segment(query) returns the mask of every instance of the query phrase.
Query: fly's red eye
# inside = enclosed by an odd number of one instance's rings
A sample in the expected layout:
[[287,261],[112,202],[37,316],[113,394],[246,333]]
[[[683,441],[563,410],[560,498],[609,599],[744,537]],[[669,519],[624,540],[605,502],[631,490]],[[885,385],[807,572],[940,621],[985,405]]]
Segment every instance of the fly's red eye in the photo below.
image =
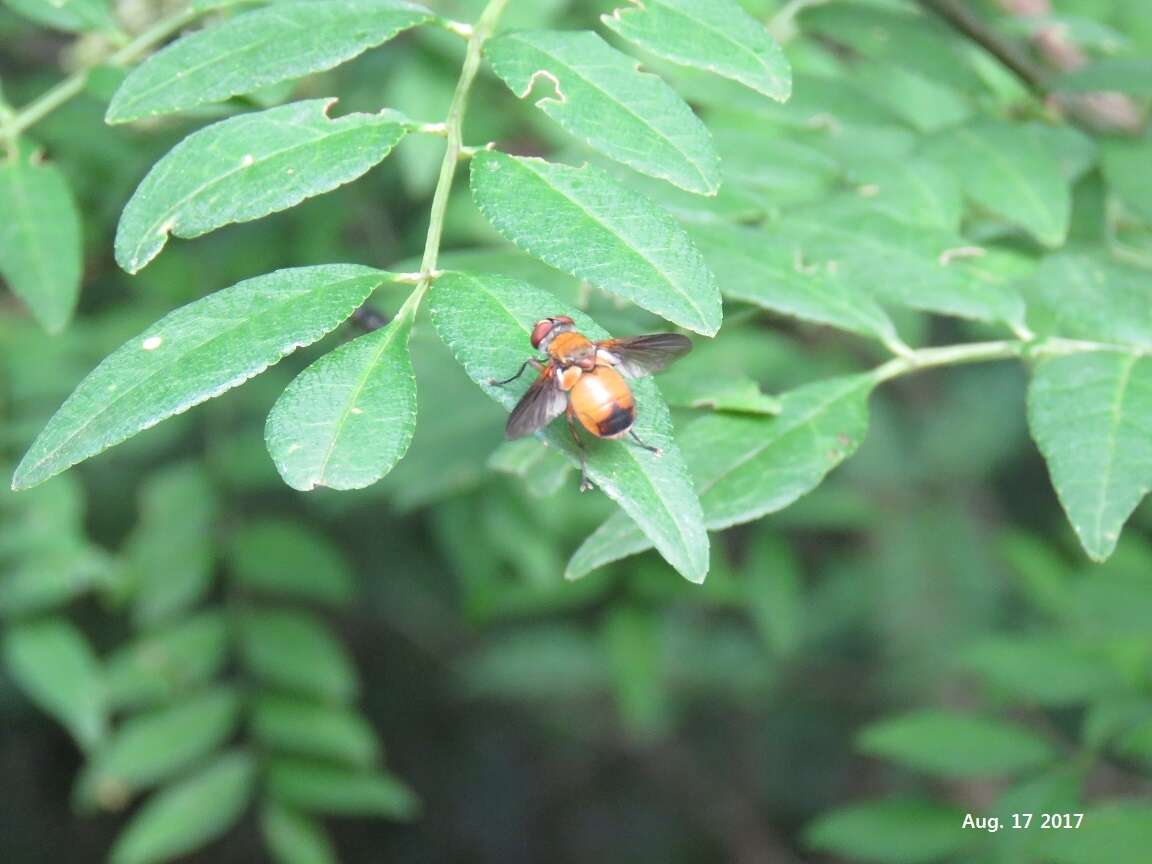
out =
[[544,319],[536,323],[530,336],[532,347],[538,349],[541,343],[551,331],[554,325],[552,320],[548,319]]

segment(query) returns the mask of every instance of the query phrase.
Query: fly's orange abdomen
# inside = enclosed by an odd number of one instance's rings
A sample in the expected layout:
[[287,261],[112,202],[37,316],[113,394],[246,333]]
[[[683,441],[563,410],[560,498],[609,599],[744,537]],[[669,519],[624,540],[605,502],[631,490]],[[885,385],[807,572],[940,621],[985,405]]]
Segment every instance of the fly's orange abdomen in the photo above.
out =
[[597,366],[592,370],[584,373],[569,393],[571,411],[587,431],[599,438],[619,438],[626,434],[633,424],[635,417],[635,404],[632,392],[624,378],[613,368],[606,366]]

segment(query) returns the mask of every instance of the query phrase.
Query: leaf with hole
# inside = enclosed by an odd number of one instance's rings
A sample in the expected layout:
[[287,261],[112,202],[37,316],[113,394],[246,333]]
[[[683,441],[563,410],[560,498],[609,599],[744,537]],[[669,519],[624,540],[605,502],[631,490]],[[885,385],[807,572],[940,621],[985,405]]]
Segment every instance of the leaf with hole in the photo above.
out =
[[619,184],[606,173],[589,165],[579,168],[489,151],[476,154],[471,165],[471,182],[474,201],[499,232],[532,255],[557,268],[648,309],[677,324],[706,335],[713,335],[721,324],[721,303],[716,281],[690,238],[671,216],[649,200]]
[[[708,542],[698,501],[672,433],[670,417],[654,381],[641,379],[630,382],[637,404],[636,432],[641,438],[664,451],[659,457],[627,441],[587,441],[589,478],[635,520],[651,544],[688,580],[702,582],[708,567]],[[550,315],[571,315],[579,329],[594,340],[608,335],[586,316],[531,285],[504,277],[448,272],[434,283],[429,296],[433,325],[469,375],[487,394],[510,410],[516,403],[525,385],[500,387],[489,384],[494,379],[507,378],[532,354],[528,337],[534,322]],[[576,450],[560,420],[539,434],[551,445],[575,460]]]
[[245,12],[182,37],[149,57],[129,74],[112,99],[106,117],[108,123],[119,123],[183,110],[252,92],[268,85],[330,69],[384,43],[402,31],[431,21],[433,14],[416,5],[395,0],[300,0]]
[[386,475],[406,453],[415,429],[417,409],[416,383],[408,347],[411,326],[411,316],[395,318],[388,325],[343,345],[319,359],[297,376],[279,397],[267,419],[265,437],[268,450],[286,484],[305,492],[320,486],[343,490],[365,488]]
[[336,264],[288,269],[249,279],[176,310],[111,354],[81,382],[39,435],[15,471],[12,488],[28,488],[164,420],[243,383],[295,349],[313,343],[348,317],[388,275],[384,272],[361,266]]
[[522,99],[538,95],[536,105],[569,132],[603,154],[647,175],[660,178],[691,192],[714,195],[720,186],[719,160],[708,131],[680,96],[659,77],[639,71],[637,61],[613,48],[594,32],[516,31],[491,40],[483,50],[494,72]]

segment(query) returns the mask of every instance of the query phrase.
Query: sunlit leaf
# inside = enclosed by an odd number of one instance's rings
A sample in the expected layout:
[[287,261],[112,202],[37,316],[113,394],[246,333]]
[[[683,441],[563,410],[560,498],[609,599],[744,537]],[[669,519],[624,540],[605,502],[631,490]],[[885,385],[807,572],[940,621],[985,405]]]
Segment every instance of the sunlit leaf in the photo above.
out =
[[111,864],[159,864],[197,849],[226,831],[238,820],[250,797],[254,771],[250,756],[237,752],[223,756],[189,777],[159,792],[136,812],[117,840],[110,857]]
[[319,99],[292,103],[223,120],[192,133],[155,164],[124,208],[118,227],[115,245],[117,262],[128,272],[137,273],[162,251],[170,234],[184,238],[195,238],[229,224],[250,221],[293,206],[310,197],[328,192],[357,178],[385,158],[409,127],[395,114],[349,114],[332,120],[327,112],[335,100]]
[[76,203],[64,176],[56,166],[18,154],[13,158],[0,160],[0,268],[0,272],[11,289],[27,306],[39,323],[52,333],[63,329],[70,319],[78,297],[82,272],[82,246],[81,225]]
[[600,152],[643,173],[658,177],[694,193],[715,194],[720,184],[719,161],[706,128],[676,92],[656,76],[639,71],[637,61],[615,49],[593,32],[518,31],[492,39],[484,48],[491,67],[520,98],[537,98],[535,104],[565,129]]
[[249,11],[183,37],[148,58],[130,73],[108,107],[107,122],[116,123],[178,111],[248,93],[268,85],[332,68],[390,39],[401,31],[429,21],[433,15],[421,7],[395,0],[302,0]]
[[1147,136],[1137,141],[1118,139],[1105,142],[1101,164],[1104,176],[1113,192],[1127,203],[1147,224],[1152,224],[1152,137]]
[[111,354],[82,382],[41,432],[15,471],[13,488],[28,488],[164,420],[246,381],[300,346],[312,343],[346,319],[388,275],[380,271],[354,265],[326,265],[282,270],[242,282],[176,310]]
[[790,68],[780,48],[765,27],[752,17],[734,0],[644,0],[602,16],[602,22],[622,37],[651,53],[679,64],[705,70],[732,79],[779,101],[786,100],[791,92]]
[[471,171],[473,196],[480,209],[500,232],[526,251],[549,264],[629,300],[680,325],[709,336],[717,331],[721,318],[720,298],[715,280],[686,233],[661,208],[617,183],[607,174],[591,166],[577,168],[489,151],[474,156]]
[[1057,754],[1044,739],[1026,728],[981,716],[938,711],[920,711],[882,720],[865,728],[858,738],[858,745],[863,752],[897,762],[911,768],[950,778],[1012,775],[1033,769],[1054,760]]
[[[667,410],[653,381],[631,381],[637,404],[636,434],[664,452],[659,457],[626,441],[587,442],[589,475],[593,482],[627,512],[670,564],[691,581],[702,581],[708,566],[708,544],[696,496],[674,439]],[[499,277],[449,273],[435,281],[429,298],[434,326],[473,380],[506,408],[514,406],[525,386],[495,387],[488,382],[510,375],[532,354],[528,336],[535,321],[551,315],[564,314],[573,317],[578,327],[592,338],[606,338],[606,334],[587,317],[528,284]],[[574,446],[559,421],[543,434],[548,443],[575,458]]]
[[[686,427],[679,440],[694,479],[708,530],[718,530],[753,520],[786,507],[817,486],[830,471],[855,451],[868,431],[867,401],[874,383],[869,376],[854,376],[819,382],[782,394],[780,412],[775,418],[718,414],[702,417]],[[602,524],[574,553],[564,574],[571,580],[603,565],[648,549],[652,544],[625,513],[617,513]]]
[[1036,363],[1028,393],[1028,414],[1031,431],[1046,461],[1058,497],[1085,550],[1094,560],[1103,561],[1113,553],[1124,523],[1152,486],[1152,357],[1126,351],[1098,351],[1047,358]]
[[416,425],[416,383],[408,347],[412,318],[402,317],[375,331],[351,341],[320,358],[300,374],[280,396],[268,417],[265,432],[267,447],[283,479],[292,487],[305,492],[320,486],[343,490],[367,487],[388,473],[407,451]]
[[106,698],[99,663],[87,639],[74,625],[62,618],[48,618],[9,626],[4,637],[3,648],[6,667],[25,694],[39,707],[66,727],[81,746],[87,748],[94,746],[106,732]]

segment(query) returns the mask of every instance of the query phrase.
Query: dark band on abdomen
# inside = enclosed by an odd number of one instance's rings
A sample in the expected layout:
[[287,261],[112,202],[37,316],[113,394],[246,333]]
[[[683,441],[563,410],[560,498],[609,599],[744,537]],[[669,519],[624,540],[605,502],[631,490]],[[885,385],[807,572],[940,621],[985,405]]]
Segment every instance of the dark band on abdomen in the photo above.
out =
[[597,424],[599,435],[606,438],[622,434],[630,428],[634,419],[634,408],[615,404],[610,415]]

